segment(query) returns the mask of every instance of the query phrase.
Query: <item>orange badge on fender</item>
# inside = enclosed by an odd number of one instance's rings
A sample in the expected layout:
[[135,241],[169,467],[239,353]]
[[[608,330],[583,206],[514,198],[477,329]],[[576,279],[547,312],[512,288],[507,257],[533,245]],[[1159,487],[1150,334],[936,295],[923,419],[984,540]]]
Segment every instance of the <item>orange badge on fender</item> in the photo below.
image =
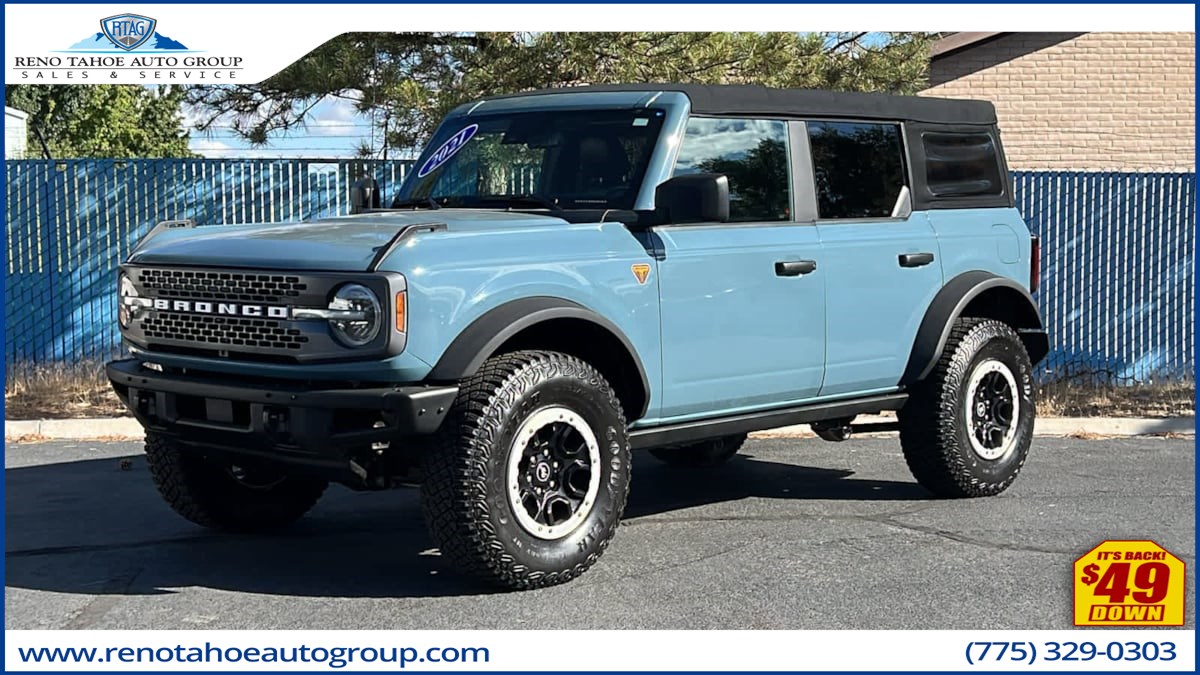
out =
[[632,271],[639,284],[645,284],[651,269],[650,264],[641,263],[630,266]]

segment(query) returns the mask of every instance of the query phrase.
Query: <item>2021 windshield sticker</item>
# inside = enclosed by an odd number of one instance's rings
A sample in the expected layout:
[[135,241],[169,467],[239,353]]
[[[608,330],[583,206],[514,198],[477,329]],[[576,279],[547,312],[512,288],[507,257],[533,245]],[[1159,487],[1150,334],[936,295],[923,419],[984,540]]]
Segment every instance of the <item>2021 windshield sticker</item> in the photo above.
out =
[[438,147],[420,168],[417,175],[419,178],[427,176],[447,161],[471,140],[479,128],[477,124],[472,124],[459,131]]

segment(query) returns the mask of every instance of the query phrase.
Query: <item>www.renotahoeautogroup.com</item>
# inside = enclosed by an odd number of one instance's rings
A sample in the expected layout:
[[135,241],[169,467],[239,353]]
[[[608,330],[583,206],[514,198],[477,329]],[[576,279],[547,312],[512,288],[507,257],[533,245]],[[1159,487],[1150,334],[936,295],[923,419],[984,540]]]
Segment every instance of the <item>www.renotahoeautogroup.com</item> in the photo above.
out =
[[22,663],[177,663],[318,663],[333,668],[341,668],[353,663],[388,663],[403,668],[412,663],[433,664],[490,663],[490,650],[484,647],[430,647],[423,650],[411,647],[311,647],[306,645],[289,647],[220,647],[206,642],[204,647],[177,645],[173,647],[109,647],[105,648],[61,647],[18,647],[18,654]]

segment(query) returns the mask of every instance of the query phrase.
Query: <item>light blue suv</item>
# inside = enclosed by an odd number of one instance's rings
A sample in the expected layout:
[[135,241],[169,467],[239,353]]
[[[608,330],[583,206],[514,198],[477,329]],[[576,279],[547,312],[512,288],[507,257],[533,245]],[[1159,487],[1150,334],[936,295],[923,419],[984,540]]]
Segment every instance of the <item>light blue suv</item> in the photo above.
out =
[[[363,491],[419,483],[429,529],[448,562],[508,588],[532,588],[568,581],[593,564],[615,534],[630,485],[631,450],[641,448],[681,470],[709,470],[734,456],[750,431],[807,422],[826,440],[841,440],[857,429],[899,429],[903,452],[917,481],[939,497],[997,495],[1013,482],[1028,455],[1035,415],[1031,371],[1049,347],[1032,295],[1039,248],[1016,209],[991,103],[829,92],[655,84],[549,90],[479,100],[450,112],[392,201],[384,205],[372,180],[359,181],[352,192],[353,215],[310,222],[199,227],[188,221],[163,222],[140,242],[120,271],[118,320],[131,357],[107,365],[112,385],[146,429],[149,468],[164,497],[183,517],[212,528],[259,530],[290,524],[313,506],[331,480]],[[895,410],[895,424],[854,425],[856,415]]]

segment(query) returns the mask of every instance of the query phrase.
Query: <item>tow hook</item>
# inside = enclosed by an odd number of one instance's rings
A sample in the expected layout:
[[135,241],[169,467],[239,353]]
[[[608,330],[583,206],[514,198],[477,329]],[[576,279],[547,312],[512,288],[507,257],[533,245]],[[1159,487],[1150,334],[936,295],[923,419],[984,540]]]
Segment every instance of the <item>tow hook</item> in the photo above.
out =
[[153,418],[157,416],[157,412],[156,397],[153,392],[145,391],[138,391],[136,401],[136,410],[146,417]]

